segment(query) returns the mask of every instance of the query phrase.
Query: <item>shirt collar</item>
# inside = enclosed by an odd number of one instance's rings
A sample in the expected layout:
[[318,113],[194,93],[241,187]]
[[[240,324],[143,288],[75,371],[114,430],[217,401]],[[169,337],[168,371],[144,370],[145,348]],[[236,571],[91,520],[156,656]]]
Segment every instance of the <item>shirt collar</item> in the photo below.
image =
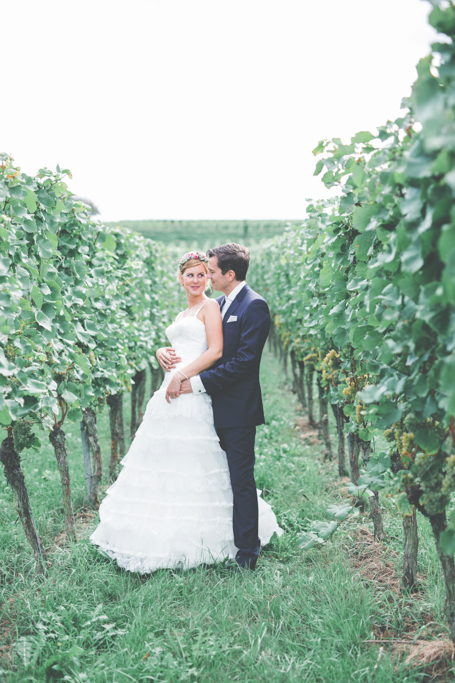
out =
[[239,293],[243,288],[246,284],[246,281],[242,281],[234,288],[228,296],[226,296],[226,300],[227,300],[232,303]]

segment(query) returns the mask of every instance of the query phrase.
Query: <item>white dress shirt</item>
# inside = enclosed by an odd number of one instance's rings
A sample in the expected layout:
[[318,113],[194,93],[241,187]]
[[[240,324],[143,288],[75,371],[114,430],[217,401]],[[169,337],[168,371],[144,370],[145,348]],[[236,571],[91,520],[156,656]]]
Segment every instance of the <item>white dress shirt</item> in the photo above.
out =
[[[223,321],[229,308],[236,297],[246,284],[246,281],[242,281],[233,289],[229,295],[225,297],[225,301],[222,310],[222,319]],[[198,374],[190,379],[192,389],[195,394],[205,393],[206,391],[202,382]]]

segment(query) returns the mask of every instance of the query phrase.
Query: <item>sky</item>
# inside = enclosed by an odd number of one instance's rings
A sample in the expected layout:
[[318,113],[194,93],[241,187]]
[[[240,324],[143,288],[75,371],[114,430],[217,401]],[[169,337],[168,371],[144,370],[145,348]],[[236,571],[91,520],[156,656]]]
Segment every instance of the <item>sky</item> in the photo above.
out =
[[313,176],[316,159],[312,153],[320,139],[338,137],[346,141],[359,130],[373,130],[399,115],[401,99],[410,94],[418,60],[427,54],[436,35],[427,22],[430,4],[421,0],[165,0],[19,0],[12,2],[0,1],[3,59],[0,116],[0,150],[12,155],[24,173],[35,174],[40,167],[55,169],[57,164],[72,171],[71,191],[92,200],[99,208],[101,221],[156,219],[301,219],[308,199],[328,196],[320,179]]

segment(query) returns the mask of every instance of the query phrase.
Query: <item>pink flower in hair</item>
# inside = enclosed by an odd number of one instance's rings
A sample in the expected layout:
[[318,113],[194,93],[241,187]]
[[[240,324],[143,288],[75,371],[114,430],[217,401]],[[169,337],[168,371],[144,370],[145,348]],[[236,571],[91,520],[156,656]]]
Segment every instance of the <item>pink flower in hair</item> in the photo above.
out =
[[208,263],[208,258],[206,254],[204,252],[200,252],[196,251],[197,252],[189,252],[185,254],[184,255],[180,260],[179,265],[180,270],[186,262],[191,259],[196,259],[202,262]]

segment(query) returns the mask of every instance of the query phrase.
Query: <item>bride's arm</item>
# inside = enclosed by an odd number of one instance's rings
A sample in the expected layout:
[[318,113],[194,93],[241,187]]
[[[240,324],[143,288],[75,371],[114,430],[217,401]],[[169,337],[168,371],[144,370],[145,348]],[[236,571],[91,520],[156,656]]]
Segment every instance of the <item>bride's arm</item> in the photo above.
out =
[[214,300],[208,300],[201,311],[201,319],[205,326],[207,339],[208,349],[191,363],[175,372],[166,392],[166,399],[169,403],[169,396],[174,397],[174,394],[178,394],[180,383],[185,377],[190,378],[197,375],[204,370],[209,368],[223,355],[223,336],[221,315],[218,303]]

